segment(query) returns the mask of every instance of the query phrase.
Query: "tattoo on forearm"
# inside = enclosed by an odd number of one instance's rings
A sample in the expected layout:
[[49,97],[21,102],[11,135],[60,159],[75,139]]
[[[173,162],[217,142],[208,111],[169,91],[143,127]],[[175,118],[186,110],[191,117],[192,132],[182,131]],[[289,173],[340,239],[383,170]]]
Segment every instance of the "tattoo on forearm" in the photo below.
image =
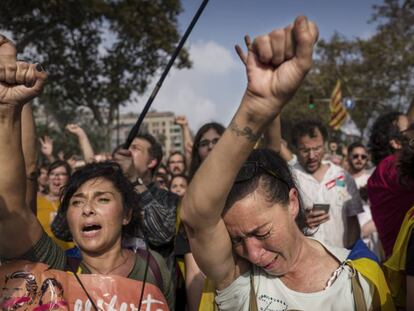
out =
[[255,134],[251,128],[246,126],[242,129],[240,129],[238,125],[233,121],[230,124],[230,130],[238,136],[242,136],[246,137],[249,141],[254,142],[256,142],[260,137],[260,135],[259,134]]

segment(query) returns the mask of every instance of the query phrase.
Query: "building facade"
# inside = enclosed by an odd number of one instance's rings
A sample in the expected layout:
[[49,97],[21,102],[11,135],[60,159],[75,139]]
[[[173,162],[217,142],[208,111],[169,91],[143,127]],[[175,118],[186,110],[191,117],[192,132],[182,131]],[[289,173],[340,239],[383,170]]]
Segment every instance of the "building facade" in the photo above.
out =
[[[165,157],[169,156],[171,152],[177,151],[184,152],[183,134],[180,126],[175,123],[175,114],[172,112],[167,112],[149,111],[143,122],[141,132],[145,132],[154,136],[163,147],[163,152]],[[138,119],[139,115],[134,113],[127,113],[125,114],[121,114],[119,118],[119,126],[115,119],[115,123],[112,138],[112,144],[114,149],[119,143],[125,142],[129,132]]]

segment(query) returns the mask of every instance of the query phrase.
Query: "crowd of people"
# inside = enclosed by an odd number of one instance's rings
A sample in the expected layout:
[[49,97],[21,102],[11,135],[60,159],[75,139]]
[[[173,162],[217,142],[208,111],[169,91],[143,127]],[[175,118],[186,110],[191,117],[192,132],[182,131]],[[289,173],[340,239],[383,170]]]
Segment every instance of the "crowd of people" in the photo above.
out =
[[[48,265],[47,271],[64,271],[88,300],[88,308],[96,310],[114,308],[116,302],[99,300],[95,290],[128,279],[137,282],[124,287],[110,287],[113,295],[135,293],[132,288],[140,288],[133,306],[137,310],[151,310],[149,288],[159,296],[157,310],[376,310],[414,310],[414,102],[406,113],[392,112],[379,116],[372,126],[368,143],[359,140],[344,142],[333,140],[326,126],[316,119],[301,120],[282,139],[280,113],[299,87],[312,65],[312,52],[318,36],[317,25],[300,15],[292,24],[251,40],[246,36],[247,55],[239,45],[236,50],[246,70],[248,84],[238,110],[227,128],[216,122],[205,123],[193,137],[186,116],[178,116],[175,121],[182,129],[185,149],[164,156],[160,143],[149,133],[139,133],[129,146],[119,146],[110,153],[95,154],[85,131],[78,124],[67,124],[66,130],[77,137],[82,156],[67,159],[54,149],[53,141],[48,137],[37,138],[30,101],[41,94],[47,75],[41,65],[17,61],[14,43],[0,35],[0,211],[0,305],[2,310],[73,310],[77,302],[66,296],[74,289],[57,277],[38,278],[31,263]],[[91,289],[86,276],[106,276]],[[116,308],[127,310],[128,304]]]

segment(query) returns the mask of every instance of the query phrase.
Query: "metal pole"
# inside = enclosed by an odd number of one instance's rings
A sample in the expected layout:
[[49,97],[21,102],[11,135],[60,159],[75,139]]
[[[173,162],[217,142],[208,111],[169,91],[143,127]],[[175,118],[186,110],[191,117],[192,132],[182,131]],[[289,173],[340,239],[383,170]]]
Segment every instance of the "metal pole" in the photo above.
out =
[[128,149],[133,140],[137,135],[139,131],[141,125],[150,107],[162,85],[162,84],[166,77],[175,60],[192,30],[198,19],[202,13],[207,4],[209,0],[204,0],[197,11],[175,50],[170,59],[165,69],[150,96],[147,102],[136,123],[131,130],[125,143],[124,146],[125,149]]

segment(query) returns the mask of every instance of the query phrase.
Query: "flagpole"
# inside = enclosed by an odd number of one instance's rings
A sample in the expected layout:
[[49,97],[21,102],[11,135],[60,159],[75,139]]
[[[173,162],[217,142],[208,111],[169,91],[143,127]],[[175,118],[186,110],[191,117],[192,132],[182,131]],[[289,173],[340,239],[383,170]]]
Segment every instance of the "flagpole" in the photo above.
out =
[[176,58],[181,50],[193,28],[206,6],[209,0],[204,0],[197,11],[175,50],[172,55],[169,61],[160,78],[154,88],[148,100],[137,121],[131,130],[125,143],[123,148],[128,149],[131,144],[133,140],[137,135],[139,131],[141,125],[150,107],[162,85],[162,84],[166,77]]

